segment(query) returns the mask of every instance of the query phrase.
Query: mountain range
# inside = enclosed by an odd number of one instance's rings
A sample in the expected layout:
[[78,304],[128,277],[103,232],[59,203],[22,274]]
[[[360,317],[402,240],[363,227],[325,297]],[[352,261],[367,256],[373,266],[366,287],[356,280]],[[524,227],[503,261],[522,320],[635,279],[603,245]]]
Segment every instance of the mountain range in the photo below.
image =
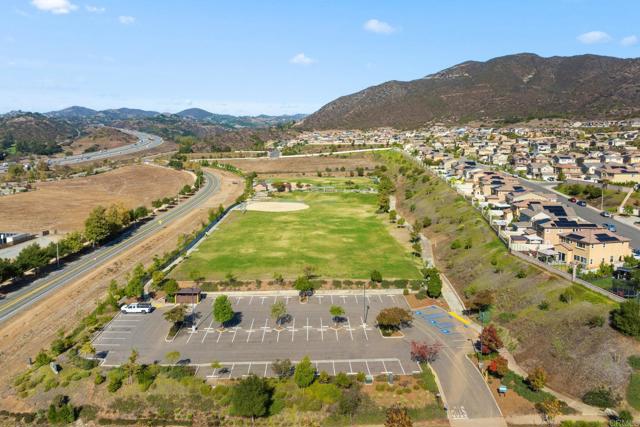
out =
[[547,117],[580,118],[616,118],[640,115],[640,59],[625,59],[593,55],[563,57],[557,56],[546,58],[530,53],[522,53],[495,58],[484,62],[468,61],[413,81],[390,81],[334,100],[303,120],[302,127],[311,129],[392,127],[413,128],[441,121],[461,123],[472,121],[515,121],[528,118]]
[[160,116],[170,116],[174,115],[184,119],[197,121],[229,128],[260,127],[270,126],[298,121],[304,118],[305,114],[271,116],[267,115],[249,116],[240,116],[217,114],[198,108],[190,108],[173,114],[137,109],[125,108],[101,110],[100,111],[80,106],[73,106],[61,110],[44,113],[47,117],[70,120],[76,120],[95,121],[105,123],[117,120],[140,119],[152,118]]

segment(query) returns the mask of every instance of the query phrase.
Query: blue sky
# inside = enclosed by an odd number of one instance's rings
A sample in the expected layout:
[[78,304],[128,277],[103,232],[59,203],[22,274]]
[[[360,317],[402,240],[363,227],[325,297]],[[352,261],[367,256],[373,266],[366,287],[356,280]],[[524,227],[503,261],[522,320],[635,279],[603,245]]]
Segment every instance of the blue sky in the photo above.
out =
[[12,110],[48,111],[78,104],[99,109],[125,106],[171,112],[197,106],[218,113],[242,114],[311,112],[333,99],[385,81],[415,79],[469,59],[484,60],[511,53],[531,52],[546,56],[591,53],[622,57],[640,57],[640,0],[424,0],[420,1],[328,0],[324,1],[102,0],[3,0],[0,4],[0,113]]

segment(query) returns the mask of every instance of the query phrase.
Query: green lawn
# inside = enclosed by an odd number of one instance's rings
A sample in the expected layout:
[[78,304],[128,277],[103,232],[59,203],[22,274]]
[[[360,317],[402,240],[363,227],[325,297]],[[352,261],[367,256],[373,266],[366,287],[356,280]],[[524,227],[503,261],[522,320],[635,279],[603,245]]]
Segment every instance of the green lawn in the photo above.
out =
[[385,279],[420,279],[418,258],[413,257],[389,232],[385,217],[375,214],[377,195],[371,194],[333,193],[310,193],[296,192],[279,195],[278,200],[295,200],[307,203],[311,208],[302,211],[279,213],[248,211],[244,213],[236,211],[186,260],[178,266],[173,275],[177,280],[190,280],[194,271],[208,280],[221,280],[230,272],[240,280],[259,279],[271,279],[276,272],[287,278],[294,278],[301,274],[305,266],[310,265],[316,268],[315,273],[324,278],[357,279],[368,279],[373,268],[379,270]]

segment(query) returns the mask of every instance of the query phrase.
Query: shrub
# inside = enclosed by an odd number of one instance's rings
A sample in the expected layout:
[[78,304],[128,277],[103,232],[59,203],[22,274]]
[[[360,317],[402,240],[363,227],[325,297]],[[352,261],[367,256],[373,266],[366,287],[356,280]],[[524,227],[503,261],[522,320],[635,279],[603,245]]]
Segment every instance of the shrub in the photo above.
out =
[[405,288],[403,291],[403,295],[409,295],[409,290]]
[[605,320],[603,316],[595,315],[594,315],[587,320],[586,325],[590,327],[590,328],[603,327],[605,323]]
[[352,381],[350,377],[345,373],[344,372],[340,372],[335,376],[334,381],[335,385],[339,387],[344,389],[349,388],[352,386]]
[[103,383],[106,379],[106,377],[100,373],[97,373],[94,379],[94,384],[99,385]]
[[421,300],[426,299],[428,295],[427,294],[427,290],[423,289],[422,289],[415,295],[417,299]]
[[636,355],[633,355],[628,357],[627,361],[630,367],[635,370],[640,370],[640,356]]
[[590,405],[595,406],[602,408],[612,408],[616,407],[621,400],[619,396],[615,395],[611,388],[599,387],[586,392],[581,399],[586,403]]
[[527,378],[527,382],[532,391],[540,391],[545,386],[547,379],[547,375],[545,370],[541,367],[537,367],[529,374]]
[[538,305],[538,308],[541,310],[545,311],[549,309],[549,304],[546,300],[542,300]]
[[634,300],[628,300],[620,304],[619,308],[612,311],[611,314],[611,323],[614,328],[625,334],[636,337],[640,337],[640,301]]
[[43,350],[41,350],[37,355],[34,362],[37,368],[38,367],[48,365],[52,360],[52,358]]
[[462,245],[460,241],[456,239],[451,243],[450,247],[452,250],[456,250],[460,248]]
[[521,269],[516,273],[516,277],[520,279],[528,277],[527,276],[527,272]]

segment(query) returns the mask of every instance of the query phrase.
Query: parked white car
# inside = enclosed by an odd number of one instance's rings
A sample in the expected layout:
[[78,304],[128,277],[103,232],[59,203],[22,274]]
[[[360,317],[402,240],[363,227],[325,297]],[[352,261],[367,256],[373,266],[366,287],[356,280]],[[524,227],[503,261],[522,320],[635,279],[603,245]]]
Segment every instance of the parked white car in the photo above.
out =
[[148,303],[133,303],[131,304],[123,305],[120,310],[123,314],[136,313],[142,313],[146,314],[150,313],[153,309],[152,305]]

